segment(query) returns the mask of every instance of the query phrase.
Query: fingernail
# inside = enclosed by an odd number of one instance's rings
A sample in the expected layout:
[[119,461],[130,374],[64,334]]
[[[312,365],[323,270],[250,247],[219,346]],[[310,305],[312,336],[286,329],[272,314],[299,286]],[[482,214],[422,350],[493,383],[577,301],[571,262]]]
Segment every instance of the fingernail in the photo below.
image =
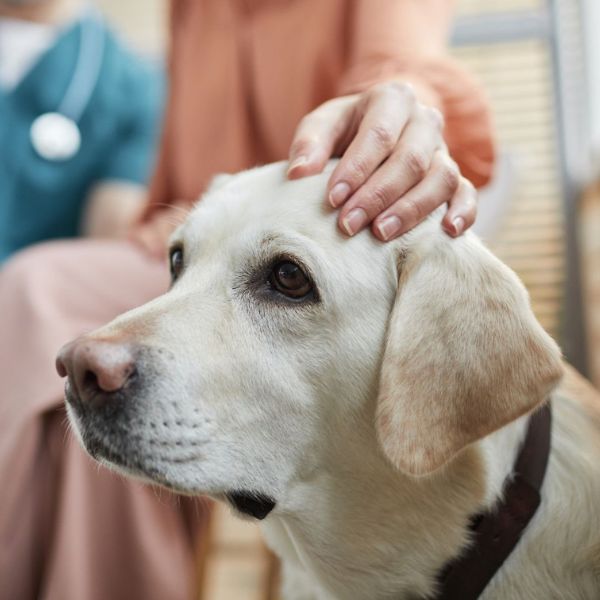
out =
[[329,196],[329,201],[332,207],[336,208],[346,201],[350,194],[350,186],[345,182],[339,182],[331,189]]
[[452,222],[453,229],[452,233],[456,236],[460,235],[463,231],[464,230],[465,222],[463,218],[461,217],[456,217]]
[[297,168],[304,165],[308,162],[308,158],[306,156],[302,155],[294,159],[289,165],[287,172],[288,174],[290,173]]
[[342,221],[342,225],[348,235],[352,236],[356,233],[366,224],[367,218],[366,212],[361,208],[354,208],[346,215]]
[[380,234],[382,238],[386,241],[394,237],[400,232],[402,225],[401,219],[394,215],[386,217],[376,224],[376,227]]

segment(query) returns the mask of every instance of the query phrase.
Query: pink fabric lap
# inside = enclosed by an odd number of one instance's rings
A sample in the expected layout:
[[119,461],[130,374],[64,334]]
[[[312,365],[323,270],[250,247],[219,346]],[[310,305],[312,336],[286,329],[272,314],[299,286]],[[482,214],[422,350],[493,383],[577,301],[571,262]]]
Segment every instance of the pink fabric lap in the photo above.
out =
[[5,265],[0,272],[0,313],[2,317],[0,335],[0,428],[6,414],[32,414],[55,405],[62,395],[62,382],[55,372],[54,358],[58,350],[65,342],[110,320],[122,312],[144,303],[168,289],[168,273],[166,264],[151,259],[129,242],[85,241],[58,242],[38,245],[19,254]]
[[62,396],[62,383],[54,369],[54,356],[63,343],[162,293],[168,285],[167,265],[150,259],[128,242],[73,241],[39,245],[14,257],[0,272],[0,598],[59,600],[186,599],[192,596],[194,569],[194,536],[207,513],[191,501],[124,479],[96,466],[67,431]]

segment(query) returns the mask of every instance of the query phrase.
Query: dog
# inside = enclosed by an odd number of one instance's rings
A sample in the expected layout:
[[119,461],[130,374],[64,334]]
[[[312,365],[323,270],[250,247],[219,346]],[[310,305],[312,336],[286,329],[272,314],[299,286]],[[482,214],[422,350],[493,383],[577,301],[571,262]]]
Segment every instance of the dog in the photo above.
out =
[[325,185],[333,163],[321,175],[288,182],[282,162],[235,175],[220,177],[172,237],[170,255],[172,286],[166,294],[63,347],[57,360],[59,374],[68,376],[66,391],[68,416],[78,437],[91,456],[111,468],[185,494],[201,494],[229,504],[240,517],[259,520],[268,543],[283,561],[283,598],[294,600],[436,598],[441,572],[473,544],[473,517],[492,513],[505,498],[533,413],[548,401],[552,407],[551,447],[538,510],[481,595],[481,599],[600,599],[600,401],[562,361],[560,350],[533,316],[526,291],[514,273],[491,254],[471,232],[453,240],[440,229],[440,209],[408,233],[389,243],[381,243],[366,231],[348,240],[337,229],[335,212],[324,203]]

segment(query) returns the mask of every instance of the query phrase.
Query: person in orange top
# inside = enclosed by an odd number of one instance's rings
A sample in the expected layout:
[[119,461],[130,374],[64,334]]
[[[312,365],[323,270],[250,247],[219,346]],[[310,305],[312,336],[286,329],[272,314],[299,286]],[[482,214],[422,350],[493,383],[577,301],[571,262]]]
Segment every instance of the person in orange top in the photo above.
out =
[[82,600],[111,598],[188,599],[194,594],[196,555],[208,514],[190,499],[181,499],[97,469],[72,437],[66,435],[61,383],[52,366],[55,353],[64,342],[163,292],[167,288],[166,239],[183,207],[193,203],[214,175],[289,157],[289,177],[301,177],[320,170],[331,155],[342,157],[330,180],[327,201],[339,209],[340,226],[349,236],[368,226],[382,241],[401,234],[442,203],[450,204],[442,225],[450,235],[458,235],[475,219],[475,187],[486,183],[492,171],[494,155],[491,122],[484,95],[470,77],[447,56],[446,41],[452,13],[450,0],[173,0],[171,4],[170,92],[159,160],[146,213],[128,240],[55,242],[34,247],[16,255],[0,270],[0,357],[0,598]]
[[[156,217],[154,208],[178,200],[193,201],[217,172],[233,172],[258,164],[290,157],[292,177],[317,172],[331,155],[345,154],[330,183],[330,198],[337,207],[350,195],[339,214],[343,231],[354,233],[372,222],[374,234],[382,240],[400,235],[440,204],[451,201],[443,226],[455,236],[475,221],[475,195],[469,184],[479,187],[488,181],[493,170],[494,149],[489,109],[483,93],[470,76],[448,56],[446,45],[451,22],[452,0],[238,0],[234,2],[175,0],[171,5],[172,41],[170,67],[171,92],[162,147],[146,218]],[[162,255],[165,233],[157,224],[156,236],[150,230],[142,237]],[[435,178],[446,168],[451,190],[444,192]],[[449,157],[456,161],[464,178],[458,183]],[[423,185],[404,195],[412,186],[423,179]],[[364,208],[366,215],[351,211],[358,207]],[[440,117],[446,122],[442,132]]]

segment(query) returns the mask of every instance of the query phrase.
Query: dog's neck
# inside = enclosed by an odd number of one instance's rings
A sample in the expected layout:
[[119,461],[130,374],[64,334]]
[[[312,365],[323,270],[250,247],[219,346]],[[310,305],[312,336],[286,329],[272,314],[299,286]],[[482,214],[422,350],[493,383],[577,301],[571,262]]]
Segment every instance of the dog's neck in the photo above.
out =
[[370,432],[352,432],[348,439],[361,439],[363,443],[334,448],[328,464],[332,467],[320,471],[318,476],[297,484],[290,494],[302,499],[297,509],[282,515],[273,514],[263,525],[267,539],[284,560],[284,570],[318,583],[321,598],[388,598],[390,590],[397,590],[397,598],[425,597],[434,590],[436,578],[445,564],[458,555],[468,540],[468,524],[472,516],[493,506],[500,498],[505,481],[510,474],[527,426],[526,416],[466,449],[443,470],[429,477],[416,479],[398,473],[382,457]]

